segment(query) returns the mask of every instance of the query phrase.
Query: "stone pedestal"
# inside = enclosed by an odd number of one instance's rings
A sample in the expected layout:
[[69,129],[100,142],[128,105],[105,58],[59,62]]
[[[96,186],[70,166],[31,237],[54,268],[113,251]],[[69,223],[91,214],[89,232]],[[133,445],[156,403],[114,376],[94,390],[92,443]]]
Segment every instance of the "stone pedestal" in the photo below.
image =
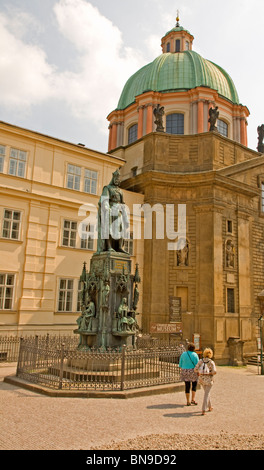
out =
[[[66,366],[63,369],[63,377],[74,381],[76,376],[78,381],[89,381],[101,383],[105,381],[114,384],[118,384],[123,380],[127,381],[144,379],[142,380],[157,378],[160,376],[160,369],[159,364],[152,364],[146,372],[145,368],[145,364],[142,359],[133,360],[133,364],[129,364],[129,367],[124,367],[121,361],[113,361],[110,356],[109,360],[106,353],[104,357],[96,359],[90,357],[81,359],[69,359]],[[59,375],[59,369],[53,369],[51,373]]]
[[243,354],[243,348],[244,342],[238,337],[229,337],[228,341],[229,351],[229,365],[234,366],[241,366],[245,365],[246,362],[244,361]]
[[[135,274],[131,274],[131,262],[130,255],[122,252],[108,251],[106,252],[96,253],[92,256],[89,273],[86,269],[85,262],[80,279],[82,283],[82,298],[83,312],[77,321],[79,327],[73,332],[80,335],[79,350],[88,350],[92,348],[102,348],[100,349],[114,348],[120,350],[123,345],[131,346],[135,346],[135,336],[137,329],[136,313],[138,298],[138,291],[137,286],[140,281],[137,266]],[[94,305],[94,317],[91,321],[89,320],[88,305]],[[87,321],[83,318],[87,314]]]

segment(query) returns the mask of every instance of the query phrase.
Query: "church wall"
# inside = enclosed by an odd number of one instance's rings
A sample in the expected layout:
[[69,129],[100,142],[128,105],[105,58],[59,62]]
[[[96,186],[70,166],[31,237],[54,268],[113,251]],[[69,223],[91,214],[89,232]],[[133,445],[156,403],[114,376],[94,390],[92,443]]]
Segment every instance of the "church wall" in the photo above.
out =
[[[250,160],[256,158],[257,153],[216,133],[208,133],[184,136],[161,133],[152,133],[142,138],[133,144],[117,149],[114,154],[125,159],[126,164],[121,170],[122,179],[127,180],[133,176],[133,169],[137,167],[136,174],[138,175],[147,170],[157,170],[162,169],[166,171],[180,173],[216,170]],[[243,174],[241,177],[246,178]]]
[[[145,241],[143,313],[144,324],[146,329],[151,322],[170,322],[169,302],[170,296],[181,297],[182,307],[183,337],[191,340],[194,333],[201,334],[202,347],[209,346],[213,347],[217,362],[228,363],[229,359],[228,338],[235,336],[244,341],[244,354],[248,355],[256,353],[256,323],[259,310],[257,295],[264,287],[264,246],[262,241],[264,217],[260,213],[260,179],[258,175],[263,174],[264,163],[258,154],[230,140],[212,133],[193,136],[183,136],[151,135],[142,139],[138,145],[144,145],[144,164],[141,174],[123,181],[123,188],[135,188],[145,194],[145,202],[152,204],[161,203],[165,209],[166,204],[175,204],[174,228],[177,232],[177,204],[186,204],[187,216],[187,240],[189,248],[187,265],[179,265],[176,252],[167,250],[167,240]],[[165,305],[158,303],[157,298],[163,299]],[[230,290],[233,297],[233,307],[230,301]],[[130,148],[130,158],[132,158],[133,144]],[[204,171],[208,164],[209,171]]]

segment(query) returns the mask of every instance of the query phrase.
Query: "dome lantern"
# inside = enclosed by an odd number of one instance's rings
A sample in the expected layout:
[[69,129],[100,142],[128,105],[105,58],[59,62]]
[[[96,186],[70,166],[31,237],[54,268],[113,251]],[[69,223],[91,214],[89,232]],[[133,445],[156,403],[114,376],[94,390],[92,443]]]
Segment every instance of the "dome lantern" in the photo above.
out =
[[164,35],[161,40],[162,53],[176,53],[183,52],[187,50],[192,50],[192,45],[194,37],[191,33],[180,25],[179,20],[179,13],[177,10],[176,24],[174,28],[173,28]]

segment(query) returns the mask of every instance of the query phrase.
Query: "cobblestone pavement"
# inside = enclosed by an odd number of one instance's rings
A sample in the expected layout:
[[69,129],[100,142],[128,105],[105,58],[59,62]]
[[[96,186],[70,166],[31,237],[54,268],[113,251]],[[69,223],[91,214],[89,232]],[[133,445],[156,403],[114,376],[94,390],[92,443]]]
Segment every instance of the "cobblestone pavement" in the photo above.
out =
[[[213,411],[201,417],[202,390],[197,391],[198,406],[186,407],[184,392],[172,393],[125,399],[85,398],[56,398],[43,395],[3,382],[3,378],[15,373],[15,365],[2,364],[0,368],[0,420],[1,424],[0,449],[5,450],[80,450],[103,449],[157,449],[206,448],[203,439],[214,449],[236,448],[243,449],[264,449],[264,411],[263,400],[264,376],[258,375],[256,366],[248,366],[244,368],[218,367],[212,394]],[[121,442],[125,440],[129,440],[128,445]],[[189,447],[185,446],[189,441]]]

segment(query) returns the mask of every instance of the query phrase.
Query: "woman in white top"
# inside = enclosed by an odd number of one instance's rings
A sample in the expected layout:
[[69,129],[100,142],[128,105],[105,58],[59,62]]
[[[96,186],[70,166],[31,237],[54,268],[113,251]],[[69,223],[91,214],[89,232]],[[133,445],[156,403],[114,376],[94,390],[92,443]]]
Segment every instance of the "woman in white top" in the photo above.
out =
[[204,390],[204,398],[202,408],[202,415],[204,415],[207,408],[210,412],[213,409],[211,403],[210,393],[213,383],[213,378],[216,373],[216,367],[214,361],[212,361],[213,353],[212,349],[206,348],[203,353],[203,359],[199,360],[194,370],[198,373],[199,378],[198,381],[202,386]]

